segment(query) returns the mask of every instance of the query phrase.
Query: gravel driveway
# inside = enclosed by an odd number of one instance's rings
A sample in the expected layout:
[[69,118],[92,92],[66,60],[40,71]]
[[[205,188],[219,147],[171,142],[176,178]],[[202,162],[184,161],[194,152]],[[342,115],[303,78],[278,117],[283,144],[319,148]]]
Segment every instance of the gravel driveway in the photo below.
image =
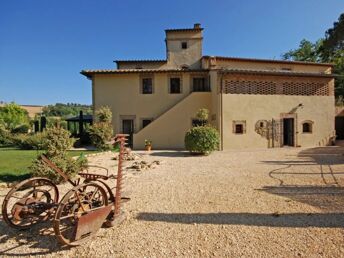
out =
[[[121,225],[108,229],[102,229],[98,232],[97,237],[86,245],[70,249],[60,247],[56,242],[49,224],[37,226],[29,231],[17,232],[0,221],[0,256],[27,256],[34,255],[68,257],[299,257],[344,257],[344,147],[324,147],[311,149],[293,148],[217,152],[205,157],[191,156],[184,152],[169,151],[135,152],[148,162],[158,160],[163,162],[154,169],[141,171],[131,170],[126,172],[126,193],[132,200],[125,205],[126,219]],[[113,169],[115,161],[111,159],[111,154],[107,153],[100,156],[90,157],[91,163],[105,165]],[[7,189],[1,189],[1,202]],[[65,191],[66,185],[59,188]]]

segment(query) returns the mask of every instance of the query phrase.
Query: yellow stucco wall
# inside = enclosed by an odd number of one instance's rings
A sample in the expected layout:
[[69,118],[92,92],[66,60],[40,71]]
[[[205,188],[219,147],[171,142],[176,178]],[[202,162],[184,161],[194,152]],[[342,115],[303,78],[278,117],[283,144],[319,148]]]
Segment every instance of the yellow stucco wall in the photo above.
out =
[[[93,76],[93,103],[95,110],[102,106],[109,106],[113,114],[113,124],[114,132],[117,133],[121,132],[121,116],[129,116],[134,117],[134,121],[135,133],[142,129],[141,128],[142,119],[155,119],[186,97],[191,91],[192,76],[199,76],[200,73],[155,73],[153,76],[153,94],[141,94],[140,90],[142,77],[151,76],[151,74],[142,74],[138,73],[132,74],[127,74],[105,75],[101,74]],[[169,78],[175,76],[179,76],[181,79],[181,94],[169,94]]]
[[[167,32],[166,35],[167,58],[168,62],[166,66],[168,68],[179,68],[185,65],[192,69],[201,69],[202,45],[202,31],[188,31],[182,32]],[[181,49],[181,42],[187,42],[187,49]]]
[[[202,46],[203,36],[199,24],[195,24],[194,29],[166,30],[166,62],[122,62],[118,69],[177,69],[183,68],[185,72],[158,71],[153,74],[145,74],[146,71],[138,70],[133,73],[115,73],[111,74],[99,71],[83,73],[92,76],[92,95],[94,109],[104,106],[109,106],[113,114],[113,122],[114,133],[122,133],[122,119],[134,119],[134,148],[143,148],[145,139],[153,140],[153,148],[184,148],[184,134],[191,126],[191,120],[199,108],[208,108],[210,112],[209,122],[219,130],[223,141],[222,149],[235,148],[260,147],[266,148],[268,144],[267,140],[255,132],[255,123],[259,120],[281,119],[281,113],[287,113],[302,102],[303,108],[297,109],[297,145],[306,146],[313,146],[325,144],[334,130],[334,100],[333,91],[334,83],[332,79],[315,78],[284,76],[270,76],[266,83],[266,75],[246,75],[242,74],[224,75],[218,69],[235,69],[281,71],[287,71],[310,73],[331,73],[332,65],[306,64],[289,62],[277,62],[273,60],[261,60],[212,57],[202,57]],[[232,78],[241,82],[241,77],[261,84],[273,82],[278,84],[276,93],[283,94],[282,80],[290,82],[303,81],[297,87],[308,87],[312,83],[329,81],[329,96],[300,96],[220,94],[220,90],[223,79]],[[204,76],[211,87],[211,92],[191,93],[192,77]],[[181,86],[182,94],[169,94],[169,80],[170,76],[179,76],[182,80]],[[142,94],[140,89],[142,78],[153,75],[153,94]],[[233,120],[246,120],[246,133],[242,135],[233,134]],[[313,134],[303,134],[301,130],[301,123],[306,120],[313,121]],[[153,122],[142,130],[142,119],[153,119]],[[261,89],[254,94],[271,94]],[[182,49],[181,42],[187,42],[187,49]],[[325,90],[320,89],[320,93],[309,93],[326,95]],[[202,72],[196,70],[200,69],[209,69]],[[189,71],[184,66],[190,67]]]
[[[296,134],[297,140],[297,145],[304,147],[326,145],[330,136],[334,133],[334,96],[294,96],[272,95],[253,95],[231,94],[223,94],[223,145],[224,149],[256,148],[268,148],[268,140],[255,132],[255,125],[258,120],[263,120],[280,119],[282,113],[287,113],[302,103],[304,107],[296,109],[297,119],[297,130]],[[234,134],[232,125],[234,120],[246,120],[246,133],[242,134]],[[306,120],[310,120],[314,122],[313,127],[313,133],[302,133],[302,122]]]
[[142,130],[136,134],[134,134],[134,149],[143,149],[145,139],[152,141],[152,145],[154,149],[184,149],[184,138],[185,134],[192,126],[192,120],[195,116],[196,112],[201,108],[206,108],[211,110],[211,93],[207,92],[193,92],[172,108],[165,113]]

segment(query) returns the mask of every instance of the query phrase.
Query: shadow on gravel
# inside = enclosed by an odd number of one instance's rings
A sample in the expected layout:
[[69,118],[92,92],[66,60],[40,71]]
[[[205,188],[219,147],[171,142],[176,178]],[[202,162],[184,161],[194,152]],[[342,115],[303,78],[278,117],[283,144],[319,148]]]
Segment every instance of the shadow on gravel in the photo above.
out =
[[150,156],[167,157],[192,157],[189,152],[185,151],[155,151],[151,153],[150,152]]
[[20,181],[30,178],[31,175],[29,173],[25,174],[22,174],[16,175],[12,173],[2,173],[4,174],[0,174],[0,182],[9,182]]
[[[55,235],[51,227],[51,223],[49,221],[35,225],[31,228],[26,230],[17,230],[8,226],[1,218],[0,223],[0,257],[6,256],[15,257],[19,256],[19,257],[40,255],[42,256],[66,249],[69,247],[63,247],[59,244]],[[25,246],[26,252],[20,251],[15,249]],[[30,251],[31,248],[35,248],[44,249],[41,251]]]
[[[277,186],[266,186],[259,190],[272,194],[285,197],[291,200],[307,204],[319,208],[325,212],[344,212],[344,173],[342,165],[344,164],[344,147],[333,146],[329,147],[319,147],[306,149],[301,151],[292,159],[287,160],[263,161],[264,164],[275,165],[282,166],[268,172],[269,177],[279,182]],[[296,180],[300,180],[301,185],[294,184]]]
[[270,214],[248,213],[194,213],[190,214],[186,213],[174,213],[170,214],[166,213],[138,213],[140,214],[136,217],[138,220],[158,222],[193,224],[209,224],[232,225],[260,226],[269,227],[287,227],[304,228],[308,227],[331,228],[340,228],[344,227],[344,213],[296,213],[280,214],[276,213]]
[[285,197],[291,200],[311,205],[327,212],[344,212],[344,187],[336,186],[322,186],[267,186],[257,190],[266,192],[272,194]]
[[328,147],[318,147],[301,150],[293,160],[290,159],[286,160],[274,160],[262,161],[262,163],[273,165],[281,165],[285,166],[296,165],[338,165],[344,164],[344,147],[334,146]]

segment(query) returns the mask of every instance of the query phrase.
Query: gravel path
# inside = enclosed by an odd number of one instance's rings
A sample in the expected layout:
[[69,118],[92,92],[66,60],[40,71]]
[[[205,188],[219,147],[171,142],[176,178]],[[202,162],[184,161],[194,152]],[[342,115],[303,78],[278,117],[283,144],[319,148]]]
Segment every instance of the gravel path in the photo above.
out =
[[[100,229],[96,238],[85,245],[74,248],[61,248],[56,242],[49,224],[37,226],[29,231],[19,232],[8,227],[0,220],[0,256],[27,256],[34,255],[67,257],[344,257],[344,186],[344,147],[324,147],[310,149],[292,148],[217,152],[205,157],[191,156],[184,152],[162,151],[155,151],[151,153],[137,152],[141,159],[150,162],[158,160],[163,163],[154,169],[141,171],[131,170],[126,172],[125,191],[132,200],[125,205],[126,219],[121,225],[108,229]],[[99,156],[90,157],[91,163],[104,165],[114,169],[115,161],[111,159],[111,154],[107,153]],[[8,189],[0,189],[0,195],[4,195]],[[61,190],[65,192],[66,186],[60,186]]]

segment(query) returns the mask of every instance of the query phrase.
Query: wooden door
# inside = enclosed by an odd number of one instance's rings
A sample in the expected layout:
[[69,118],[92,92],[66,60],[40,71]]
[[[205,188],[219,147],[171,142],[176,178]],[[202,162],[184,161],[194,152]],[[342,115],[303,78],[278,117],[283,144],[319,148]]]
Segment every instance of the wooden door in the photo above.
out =
[[129,135],[127,143],[132,149],[133,144],[133,140],[134,126],[134,120],[132,119],[123,119],[122,122],[122,132],[123,134],[127,134]]
[[294,127],[294,118],[284,118],[283,121],[283,145],[292,146],[294,146],[294,134],[295,136]]

